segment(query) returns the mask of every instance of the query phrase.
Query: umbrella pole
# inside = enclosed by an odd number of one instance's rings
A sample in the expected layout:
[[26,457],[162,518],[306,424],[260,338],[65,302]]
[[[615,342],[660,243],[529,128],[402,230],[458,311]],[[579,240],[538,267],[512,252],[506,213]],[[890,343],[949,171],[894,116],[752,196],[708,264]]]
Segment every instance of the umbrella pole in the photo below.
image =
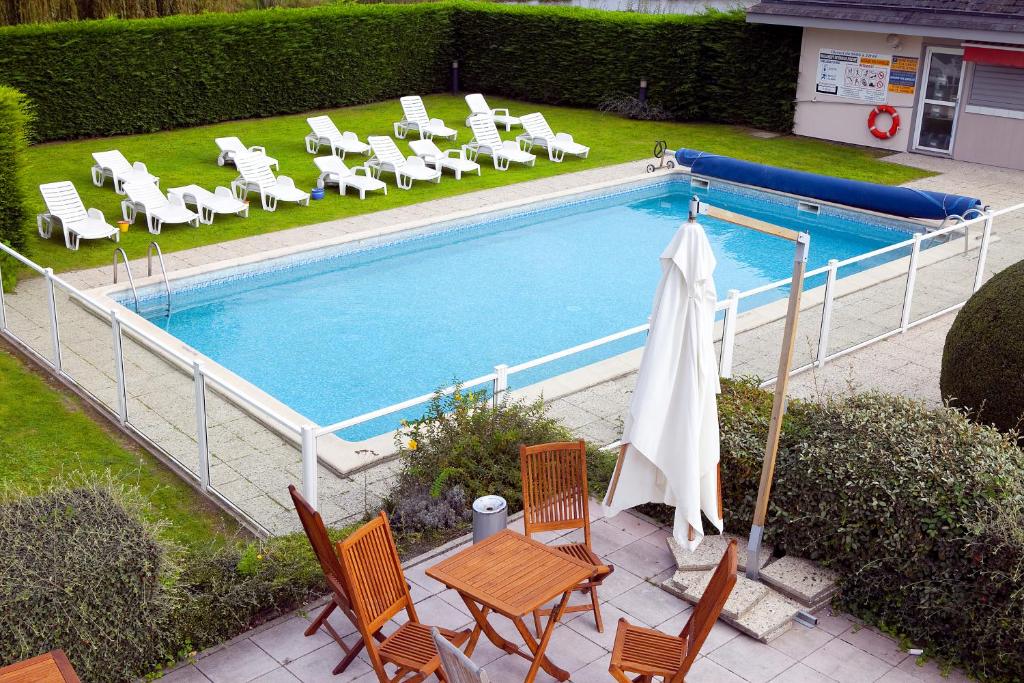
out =
[[620,448],[615,469],[610,482],[608,491],[605,497],[605,504],[610,506],[614,497],[618,482],[623,466],[625,456],[628,445],[627,443],[623,443]]
[[786,396],[796,336],[805,269],[810,238],[807,233],[801,233],[796,242],[792,280],[775,388],[772,411],[769,426],[768,437],[753,520],[748,542],[746,576],[754,581],[759,577],[759,555],[778,450],[786,401]]

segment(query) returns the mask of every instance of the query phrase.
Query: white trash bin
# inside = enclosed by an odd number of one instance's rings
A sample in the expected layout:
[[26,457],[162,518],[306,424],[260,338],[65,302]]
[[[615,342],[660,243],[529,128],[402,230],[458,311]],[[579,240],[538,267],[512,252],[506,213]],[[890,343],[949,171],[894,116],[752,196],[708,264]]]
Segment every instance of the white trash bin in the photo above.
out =
[[473,503],[473,544],[478,543],[507,527],[507,503],[504,498],[496,495],[488,495],[476,499]]

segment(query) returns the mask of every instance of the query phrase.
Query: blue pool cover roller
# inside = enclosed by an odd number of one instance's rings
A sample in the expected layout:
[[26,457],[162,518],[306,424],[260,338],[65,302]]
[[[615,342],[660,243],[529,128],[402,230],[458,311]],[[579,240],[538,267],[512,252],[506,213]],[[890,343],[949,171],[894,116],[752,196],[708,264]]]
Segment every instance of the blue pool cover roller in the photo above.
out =
[[963,216],[968,210],[981,208],[981,200],[972,197],[837,178],[812,173],[780,168],[687,149],[680,149],[674,154],[678,163],[691,169],[693,174],[777,191],[799,196],[901,217],[940,220],[953,215]]

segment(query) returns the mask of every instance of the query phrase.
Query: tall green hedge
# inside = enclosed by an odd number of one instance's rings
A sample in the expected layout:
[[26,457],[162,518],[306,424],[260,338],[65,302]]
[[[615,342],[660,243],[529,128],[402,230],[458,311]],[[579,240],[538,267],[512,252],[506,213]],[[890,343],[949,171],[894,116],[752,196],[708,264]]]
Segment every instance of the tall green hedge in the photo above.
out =
[[26,248],[26,233],[24,226],[27,215],[27,206],[21,176],[24,161],[23,153],[27,143],[29,116],[25,96],[14,89],[0,85],[0,241],[22,251]]
[[547,103],[593,107],[610,97],[637,96],[640,79],[648,80],[649,100],[679,119],[743,124],[786,132],[792,128],[801,29],[746,23],[742,12],[711,12],[699,15],[656,15],[551,7],[460,4],[456,24],[460,56],[461,78],[464,89]]
[[47,140],[152,131],[234,119],[259,117],[376,101],[413,92],[437,92],[448,85],[453,37],[450,6],[427,3],[414,5],[346,6],[127,20],[111,20],[16,26],[0,29],[0,81],[27,93],[37,110],[37,139]]
[[555,7],[528,7],[455,1],[409,5],[356,5],[128,20],[108,20],[0,27],[0,81],[27,94],[38,112],[37,139],[47,140],[141,132],[369,102],[407,94],[437,92],[448,88],[451,60],[459,59],[463,89],[539,102],[594,107],[608,98],[636,95],[641,77],[650,81],[650,100],[679,119],[743,124],[783,131],[791,129],[801,30],[744,23],[742,12],[696,15],[646,15]]

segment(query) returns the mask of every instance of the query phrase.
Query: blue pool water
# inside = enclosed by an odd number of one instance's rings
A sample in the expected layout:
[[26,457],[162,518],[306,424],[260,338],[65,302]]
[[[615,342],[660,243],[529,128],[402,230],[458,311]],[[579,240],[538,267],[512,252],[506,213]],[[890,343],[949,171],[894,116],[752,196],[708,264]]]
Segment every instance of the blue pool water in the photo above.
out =
[[[497,363],[516,364],[646,322],[660,273],[658,257],[687,212],[691,189],[688,182],[662,181],[641,188],[519,214],[266,271],[194,284],[174,292],[173,315],[151,317],[153,322],[319,424],[327,424],[429,392],[442,385],[488,373]],[[896,225],[869,224],[867,216],[823,208],[819,216],[797,211],[794,201],[744,189],[698,191],[709,204],[812,233],[809,269],[907,239],[910,234]],[[702,220],[718,259],[716,282],[721,299],[729,289],[745,290],[790,276],[793,252],[791,243],[703,216]],[[512,386],[522,386],[641,345],[643,337],[637,337],[513,377]],[[401,417],[418,417],[421,408],[342,432],[343,438],[362,439],[394,428]],[[748,308],[787,294],[778,290],[744,303]]]

